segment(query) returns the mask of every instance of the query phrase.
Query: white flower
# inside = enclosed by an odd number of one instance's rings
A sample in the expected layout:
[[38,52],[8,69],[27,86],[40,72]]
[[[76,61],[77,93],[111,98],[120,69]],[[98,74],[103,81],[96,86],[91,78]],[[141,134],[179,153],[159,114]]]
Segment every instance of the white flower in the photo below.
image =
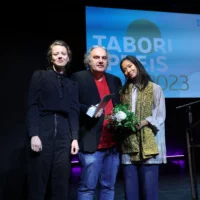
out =
[[115,114],[115,119],[116,117],[117,122],[121,122],[123,120],[127,117],[126,113],[122,112],[124,111],[120,111]]

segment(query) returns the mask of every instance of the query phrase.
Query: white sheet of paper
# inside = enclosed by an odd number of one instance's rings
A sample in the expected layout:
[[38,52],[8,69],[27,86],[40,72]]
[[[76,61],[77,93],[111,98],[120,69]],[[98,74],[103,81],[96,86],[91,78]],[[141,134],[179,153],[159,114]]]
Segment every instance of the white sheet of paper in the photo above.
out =
[[86,114],[91,117],[93,117],[95,113],[97,107],[96,106],[92,106],[87,110]]

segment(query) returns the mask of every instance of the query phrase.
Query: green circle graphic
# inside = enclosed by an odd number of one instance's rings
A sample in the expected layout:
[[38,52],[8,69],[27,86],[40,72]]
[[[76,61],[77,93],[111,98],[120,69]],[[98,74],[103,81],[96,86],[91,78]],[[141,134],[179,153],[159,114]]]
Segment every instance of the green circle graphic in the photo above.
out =
[[[126,36],[131,37],[135,39],[135,44],[138,44],[138,40],[142,37],[148,38],[151,42],[153,44],[153,40],[155,38],[161,38],[161,33],[159,29],[155,24],[148,20],[144,19],[138,19],[129,24],[128,28],[127,26]],[[147,43],[143,43],[142,46],[143,49],[147,49]],[[152,45],[151,51],[147,53],[149,54],[154,52],[154,45]],[[138,45],[136,45],[136,51],[142,53],[140,54],[144,54],[138,49]],[[147,54],[146,52],[145,54]]]

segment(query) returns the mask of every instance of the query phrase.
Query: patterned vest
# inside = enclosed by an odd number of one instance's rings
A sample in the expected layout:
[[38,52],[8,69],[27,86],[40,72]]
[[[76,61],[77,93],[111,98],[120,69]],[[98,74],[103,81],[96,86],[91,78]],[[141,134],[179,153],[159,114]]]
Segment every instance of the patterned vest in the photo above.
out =
[[[124,135],[121,145],[122,153],[129,153],[131,158],[131,161],[142,161],[151,158],[156,155],[158,155],[158,147],[155,138],[154,134],[150,126],[145,126],[136,132],[128,133],[123,133]],[[136,105],[135,114],[137,118],[139,121],[143,120],[147,117],[152,115],[153,97],[153,83],[149,82],[147,86],[143,89],[141,91],[141,87],[138,88],[138,92],[136,101]],[[130,111],[132,108],[131,109],[132,101],[132,95],[133,85],[131,82],[126,89],[124,93],[120,91],[121,103],[123,104],[127,104],[127,102],[130,106]]]

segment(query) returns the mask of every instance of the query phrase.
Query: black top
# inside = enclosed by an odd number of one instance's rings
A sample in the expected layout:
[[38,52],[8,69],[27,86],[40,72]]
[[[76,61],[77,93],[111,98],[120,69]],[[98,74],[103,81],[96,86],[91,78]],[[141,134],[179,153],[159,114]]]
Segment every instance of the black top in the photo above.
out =
[[47,115],[58,114],[67,118],[69,121],[72,139],[78,139],[79,115],[78,87],[76,83],[70,80],[63,74],[59,74],[52,70],[38,70],[34,72],[31,80],[28,98],[27,117],[29,137],[30,136],[40,135],[39,131],[40,123],[40,118]]

